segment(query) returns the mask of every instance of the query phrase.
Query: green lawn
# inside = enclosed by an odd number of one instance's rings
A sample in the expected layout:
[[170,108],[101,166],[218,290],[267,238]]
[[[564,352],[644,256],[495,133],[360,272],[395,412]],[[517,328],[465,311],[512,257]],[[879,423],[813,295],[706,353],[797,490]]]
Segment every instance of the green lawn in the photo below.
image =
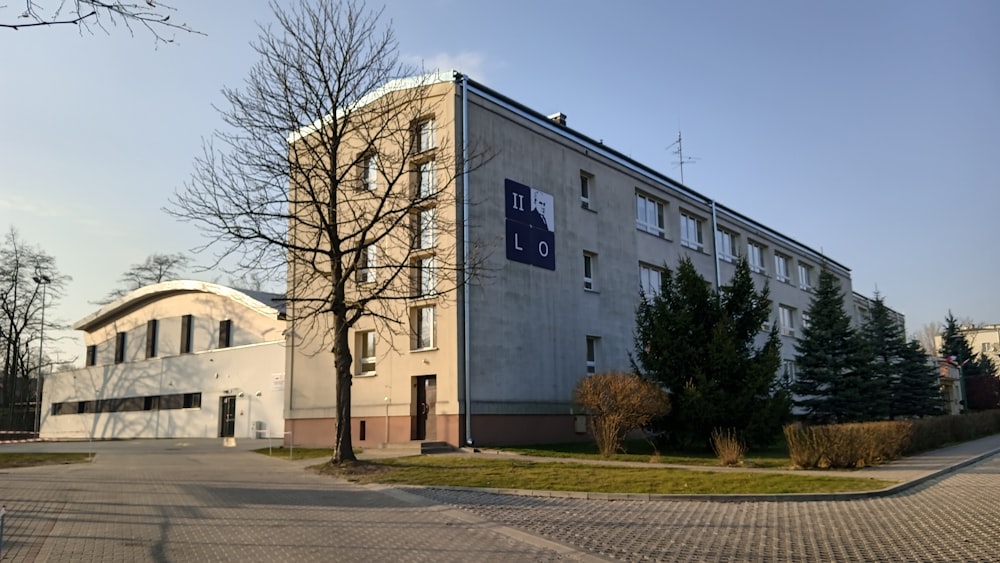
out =
[[741,471],[737,469],[718,471],[704,471],[643,467],[619,467],[567,462],[538,462],[504,459],[487,459],[464,455],[431,455],[369,461],[344,469],[323,464],[315,468],[322,473],[334,474],[358,483],[379,483],[433,486],[453,486],[588,492],[656,494],[741,494],[817,493],[877,490],[890,486],[893,482],[849,477],[800,475]]
[[[598,451],[595,443],[589,442],[502,448],[503,451],[521,453],[526,455],[546,457],[643,462],[653,462],[667,464],[708,466],[721,464],[714,453],[706,451],[680,451],[656,452],[648,442],[641,440],[632,440],[625,444],[626,453],[604,458]],[[743,464],[748,467],[775,468],[788,468],[792,466],[785,444],[781,444],[773,447],[750,451]]]
[[0,468],[9,468],[30,467],[48,465],[80,463],[89,461],[90,455],[86,453],[0,453]]

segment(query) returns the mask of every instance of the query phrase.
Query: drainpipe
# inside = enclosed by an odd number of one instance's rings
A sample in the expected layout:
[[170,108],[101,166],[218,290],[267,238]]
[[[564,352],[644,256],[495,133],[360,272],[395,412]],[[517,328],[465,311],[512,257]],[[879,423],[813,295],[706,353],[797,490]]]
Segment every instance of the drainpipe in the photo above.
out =
[[717,246],[718,240],[718,228],[716,203],[713,199],[711,203],[713,242],[713,249],[716,284],[716,291],[720,291],[721,287],[721,282],[720,259]]
[[469,263],[469,191],[468,128],[468,103],[467,76],[462,73],[461,78],[462,150],[462,185],[463,259],[463,333],[462,337],[465,407],[465,428],[466,444],[473,447],[470,377],[470,356],[469,352],[470,332],[469,324],[470,316]]

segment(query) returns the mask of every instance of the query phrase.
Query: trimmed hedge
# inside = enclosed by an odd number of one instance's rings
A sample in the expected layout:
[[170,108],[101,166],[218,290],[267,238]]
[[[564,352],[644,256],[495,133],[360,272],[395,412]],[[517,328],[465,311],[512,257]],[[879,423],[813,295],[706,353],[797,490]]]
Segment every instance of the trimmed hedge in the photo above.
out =
[[801,468],[857,468],[887,462],[905,455],[910,455],[957,442],[968,441],[1000,432],[1000,409],[961,415],[948,415],[921,419],[812,426],[796,423],[785,426],[784,431],[790,457],[794,465]]

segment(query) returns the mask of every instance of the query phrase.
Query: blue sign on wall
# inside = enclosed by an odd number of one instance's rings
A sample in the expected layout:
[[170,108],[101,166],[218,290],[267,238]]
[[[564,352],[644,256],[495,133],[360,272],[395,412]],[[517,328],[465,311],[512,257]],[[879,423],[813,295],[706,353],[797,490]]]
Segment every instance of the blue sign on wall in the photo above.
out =
[[506,253],[507,259],[555,271],[554,218],[554,199],[552,195],[508,179],[505,181]]

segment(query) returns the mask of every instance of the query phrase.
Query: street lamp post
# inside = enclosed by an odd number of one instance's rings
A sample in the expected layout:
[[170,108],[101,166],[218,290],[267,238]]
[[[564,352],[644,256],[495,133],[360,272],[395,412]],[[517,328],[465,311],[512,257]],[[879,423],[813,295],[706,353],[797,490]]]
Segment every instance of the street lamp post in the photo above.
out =
[[36,383],[35,396],[35,407],[36,409],[34,425],[34,433],[38,438],[40,430],[41,408],[41,392],[43,381],[42,371],[43,357],[44,329],[44,325],[46,298],[46,288],[52,281],[49,276],[42,274],[38,274],[33,277],[33,281],[41,287],[42,294],[41,311],[38,370]]
[[[956,365],[959,373],[960,388],[962,399],[961,398],[962,413],[969,412],[969,405],[964,374],[964,367],[973,357],[966,358],[964,361],[959,361],[959,356],[950,356],[949,361],[955,365]],[[960,334],[954,334],[949,337],[949,340],[954,340],[958,339],[965,340],[964,336]]]

